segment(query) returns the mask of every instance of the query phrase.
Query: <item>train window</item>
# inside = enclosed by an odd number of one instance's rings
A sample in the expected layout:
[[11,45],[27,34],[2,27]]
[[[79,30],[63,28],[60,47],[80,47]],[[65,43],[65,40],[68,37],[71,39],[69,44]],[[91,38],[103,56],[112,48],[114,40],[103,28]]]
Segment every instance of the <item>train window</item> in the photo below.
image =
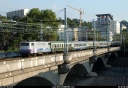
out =
[[21,46],[29,46],[29,43],[21,43]]
[[52,48],[54,48],[54,45],[52,45]]
[[34,43],[31,43],[31,46],[34,46]]
[[62,46],[63,48],[63,43]]

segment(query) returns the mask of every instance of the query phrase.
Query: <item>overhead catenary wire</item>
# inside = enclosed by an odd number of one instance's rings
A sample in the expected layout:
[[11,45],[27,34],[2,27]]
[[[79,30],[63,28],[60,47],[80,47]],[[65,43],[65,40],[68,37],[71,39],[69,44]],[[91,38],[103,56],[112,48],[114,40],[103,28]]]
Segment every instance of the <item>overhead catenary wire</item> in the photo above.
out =
[[[62,9],[55,12],[55,13],[57,13],[56,16],[57,16],[65,10]],[[58,12],[58,13],[57,12]]]

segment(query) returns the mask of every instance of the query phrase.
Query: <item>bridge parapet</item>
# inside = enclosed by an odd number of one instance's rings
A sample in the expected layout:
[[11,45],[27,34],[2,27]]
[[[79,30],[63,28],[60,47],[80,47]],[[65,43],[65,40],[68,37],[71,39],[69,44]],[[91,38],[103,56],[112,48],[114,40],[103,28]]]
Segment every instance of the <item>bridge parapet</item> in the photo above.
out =
[[72,59],[80,57],[93,55],[93,51],[91,50],[82,50],[84,51],[79,51],[71,52],[72,58]]
[[108,52],[107,49],[108,48],[103,48],[101,49],[97,49],[97,54],[95,55],[98,55],[103,54]]
[[109,51],[111,52],[116,51],[118,51],[122,48],[118,47],[110,47]]
[[0,73],[8,72],[12,71],[19,70],[32,67],[43,65],[45,67],[46,66],[47,68],[48,65],[51,66],[49,65],[54,63],[56,65],[58,64],[56,63],[61,64],[64,62],[63,59],[63,54],[56,54],[58,55],[53,55],[43,56],[37,57],[29,58],[18,60],[12,60],[1,62],[0,61],[0,65],[1,69],[0,67]]

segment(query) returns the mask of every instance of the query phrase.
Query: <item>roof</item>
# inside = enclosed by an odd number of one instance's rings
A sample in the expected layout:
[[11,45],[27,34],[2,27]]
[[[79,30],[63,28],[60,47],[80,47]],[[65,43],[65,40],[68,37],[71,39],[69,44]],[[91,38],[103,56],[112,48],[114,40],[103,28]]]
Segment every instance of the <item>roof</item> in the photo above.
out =
[[97,17],[102,16],[108,16],[112,19],[110,20],[113,20],[113,16],[110,14],[98,14],[96,15]]

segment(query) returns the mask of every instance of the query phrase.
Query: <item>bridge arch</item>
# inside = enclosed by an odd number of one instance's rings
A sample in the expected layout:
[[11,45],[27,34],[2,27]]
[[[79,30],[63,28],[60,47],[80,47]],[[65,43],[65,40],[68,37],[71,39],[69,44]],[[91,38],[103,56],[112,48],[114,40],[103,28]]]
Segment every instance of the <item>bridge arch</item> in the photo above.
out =
[[110,64],[112,66],[116,66],[118,64],[113,64],[113,62],[119,63],[118,62],[120,61],[115,59],[119,58],[118,57],[118,54],[116,53],[111,53],[110,57],[108,59],[107,64]]
[[86,67],[82,64],[77,64],[73,66],[70,70],[68,74],[77,75],[77,76],[80,75],[87,75],[88,72],[87,71]]
[[108,58],[111,60],[115,60],[118,56],[118,54],[116,53],[111,53],[110,57]]
[[40,77],[31,77],[29,78],[28,78],[24,80],[23,80],[14,86],[53,86],[53,84],[48,80],[44,78]]
[[59,85],[64,85],[66,81],[67,81],[70,76],[83,76],[88,74],[88,72],[85,65],[83,64],[77,63],[79,64],[76,64],[70,67],[68,72],[64,74],[60,74],[60,81]]
[[105,64],[102,57],[98,57],[96,62],[94,64],[92,70],[92,71],[96,72],[95,71],[101,70],[105,68]]

